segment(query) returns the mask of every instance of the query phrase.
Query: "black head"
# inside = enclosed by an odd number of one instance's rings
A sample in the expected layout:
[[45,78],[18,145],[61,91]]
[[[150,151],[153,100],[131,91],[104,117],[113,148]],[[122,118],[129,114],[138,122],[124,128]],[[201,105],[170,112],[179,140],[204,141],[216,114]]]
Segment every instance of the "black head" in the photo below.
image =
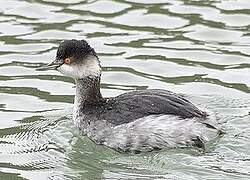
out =
[[[84,40],[77,40],[74,39],[70,40],[66,40],[61,42],[58,48],[55,60],[49,64],[41,67],[36,70],[46,70],[57,69],[61,66],[65,64],[68,65],[85,64],[87,60],[90,61],[92,60],[89,58],[88,57],[90,56],[95,57],[91,59],[99,62],[99,61],[94,49]],[[92,62],[88,62],[89,65]]]
[[64,59],[70,58],[72,62],[70,63],[73,63],[82,60],[88,56],[88,55],[92,55],[96,56],[96,54],[93,48],[84,40],[78,40],[72,39],[74,40],[66,40],[60,43],[59,47],[58,48],[56,56],[56,60],[59,61],[63,62],[66,60]]
[[99,61],[97,56],[93,48],[91,48],[89,44],[84,40],[76,40],[72,39],[74,40],[66,40],[60,43],[60,44],[57,51],[56,58],[54,61],[47,65],[41,67],[36,70],[53,70],[51,69],[57,70],[63,74],[72,77],[76,79],[81,78],[83,78],[87,76],[95,76],[99,77],[101,72],[101,69]]

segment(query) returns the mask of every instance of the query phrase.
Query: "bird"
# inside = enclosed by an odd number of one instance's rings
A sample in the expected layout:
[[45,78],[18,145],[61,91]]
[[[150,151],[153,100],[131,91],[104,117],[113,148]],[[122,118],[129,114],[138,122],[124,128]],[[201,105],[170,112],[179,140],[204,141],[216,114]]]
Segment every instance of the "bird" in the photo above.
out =
[[183,96],[167,90],[161,89],[154,89],[136,90],[127,92],[114,97],[103,97],[100,90],[101,76],[101,66],[99,58],[95,51],[86,40],[79,40],[74,39],[62,41],[58,47],[55,60],[48,64],[42,66],[36,69],[41,71],[48,70],[56,70],[66,76],[73,78],[76,84],[74,101],[73,116],[73,123],[80,129],[83,134],[88,137],[97,144],[106,146],[120,152],[130,152],[135,153],[148,152],[156,150],[193,147],[204,149],[207,142],[217,137],[221,132],[219,124],[214,116],[197,107]]

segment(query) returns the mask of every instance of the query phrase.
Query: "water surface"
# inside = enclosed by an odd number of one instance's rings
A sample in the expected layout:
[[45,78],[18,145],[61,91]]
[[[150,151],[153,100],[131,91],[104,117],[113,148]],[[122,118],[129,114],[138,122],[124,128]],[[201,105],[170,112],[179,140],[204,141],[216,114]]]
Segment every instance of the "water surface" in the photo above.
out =
[[[67,1],[51,0],[35,0],[31,1],[5,0],[0,7],[0,163],[0,179],[140,179],[250,179],[250,99],[249,95],[250,89],[249,67],[250,53],[250,2],[246,0],[197,1],[193,0],[112,0],[71,0]],[[53,71],[43,72],[36,71],[35,68],[54,59],[58,44],[63,40],[72,38],[79,39],[86,39],[97,51],[101,61],[103,71],[102,80],[102,93],[106,96],[114,96],[130,90],[152,88],[161,88],[184,94],[197,105],[204,107],[215,113],[222,124],[225,133],[222,137],[207,145],[207,149],[204,153],[194,149],[179,149],[135,155],[131,154],[121,154],[103,146],[97,146],[87,138],[80,136],[72,123],[72,107],[74,92],[74,84],[73,80]]]

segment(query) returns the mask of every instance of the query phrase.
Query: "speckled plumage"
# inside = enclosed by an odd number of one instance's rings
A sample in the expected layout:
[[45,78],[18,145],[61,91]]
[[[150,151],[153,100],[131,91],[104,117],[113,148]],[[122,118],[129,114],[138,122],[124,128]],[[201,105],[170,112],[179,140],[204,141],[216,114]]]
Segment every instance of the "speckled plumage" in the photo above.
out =
[[116,97],[108,98],[102,98],[99,88],[100,79],[97,77],[89,77],[80,80],[76,80],[75,113],[74,120],[76,125],[81,129],[84,134],[97,143],[106,145],[119,151],[128,152],[128,151],[135,152],[149,151],[169,148],[186,147],[195,146],[200,148],[204,148],[206,142],[216,137],[218,134],[219,125],[214,117],[199,109],[183,97],[172,92],[160,89],[150,89],[130,92],[122,94]]
[[80,107],[80,112],[84,113],[86,118],[92,121],[96,121],[100,119],[104,119],[111,123],[115,125],[119,125],[124,123],[128,123],[140,118],[150,115],[164,114],[175,115],[179,116],[181,118],[194,118],[192,117],[206,118],[207,114],[196,107],[190,102],[179,95],[173,93],[169,91],[158,89],[146,89],[148,90],[133,91],[126,93],[120,95],[116,97],[110,98],[95,104],[88,104]]
[[[206,142],[216,137],[219,133],[219,125],[214,117],[199,109],[189,101],[181,96],[166,90],[152,89],[128,92],[112,98],[103,98],[100,92],[100,80],[101,72],[99,60],[94,50],[90,47],[86,41],[69,40],[61,43],[58,49],[56,60],[51,63],[51,67],[56,69],[62,73],[75,79],[76,85],[76,92],[74,104],[74,121],[77,127],[81,129],[83,133],[98,144],[102,144],[120,151],[131,151],[135,152],[148,151],[159,149],[194,146],[204,148]],[[63,63],[65,58],[71,58],[73,63],[69,64]],[[49,64],[46,68],[50,67]]]

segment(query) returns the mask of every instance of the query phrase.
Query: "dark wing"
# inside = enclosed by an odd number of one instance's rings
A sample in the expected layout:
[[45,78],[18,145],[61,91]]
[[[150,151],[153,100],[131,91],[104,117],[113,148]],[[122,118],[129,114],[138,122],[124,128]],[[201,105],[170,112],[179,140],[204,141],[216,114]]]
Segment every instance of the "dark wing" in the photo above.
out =
[[[107,102],[100,106],[92,107],[92,110],[88,109],[87,111],[90,119],[105,119],[111,123],[116,125],[130,122],[142,117],[150,115],[163,114],[168,114],[175,115],[179,116],[183,118],[202,117],[206,117],[207,115],[206,113],[200,110],[196,107],[190,102],[179,95],[176,94],[169,91],[156,89],[152,89],[148,90],[133,91],[126,93],[120,95],[116,97],[107,99]],[[98,117],[94,117],[98,114]]]

